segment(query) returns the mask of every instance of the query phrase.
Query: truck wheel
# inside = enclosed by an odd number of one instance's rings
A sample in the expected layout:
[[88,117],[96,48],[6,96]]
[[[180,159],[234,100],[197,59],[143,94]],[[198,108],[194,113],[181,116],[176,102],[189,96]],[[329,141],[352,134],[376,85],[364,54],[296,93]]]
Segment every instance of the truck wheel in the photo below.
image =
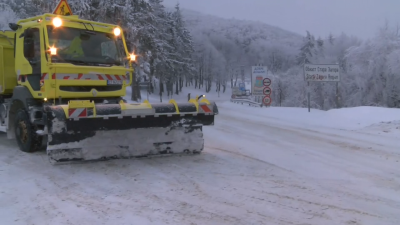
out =
[[4,104],[1,103],[1,99],[0,102],[0,125],[5,124],[6,117],[6,113],[7,111]]
[[32,152],[36,151],[41,147],[42,143],[42,137],[36,134],[36,132],[33,126],[30,121],[27,112],[23,109],[21,109],[17,111],[15,118],[15,134],[20,150],[24,152]]

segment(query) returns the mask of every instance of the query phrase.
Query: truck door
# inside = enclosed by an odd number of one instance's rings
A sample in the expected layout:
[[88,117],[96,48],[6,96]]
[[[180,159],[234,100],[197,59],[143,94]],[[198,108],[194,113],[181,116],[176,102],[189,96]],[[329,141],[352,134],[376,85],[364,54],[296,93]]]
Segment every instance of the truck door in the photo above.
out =
[[15,69],[18,79],[18,84],[32,88],[32,91],[40,91],[40,84],[42,65],[42,56],[41,52],[45,52],[41,48],[40,33],[41,28],[37,27],[30,27],[32,28],[21,29],[17,30],[15,49]]
[[34,91],[40,91],[40,80],[42,75],[41,62],[41,54],[40,33],[40,29],[38,28],[30,28],[31,32],[29,36],[24,38],[24,48],[30,48],[28,49],[24,49],[24,55],[27,60],[32,68],[32,73],[30,74],[25,74],[28,75],[27,79],[29,83]]

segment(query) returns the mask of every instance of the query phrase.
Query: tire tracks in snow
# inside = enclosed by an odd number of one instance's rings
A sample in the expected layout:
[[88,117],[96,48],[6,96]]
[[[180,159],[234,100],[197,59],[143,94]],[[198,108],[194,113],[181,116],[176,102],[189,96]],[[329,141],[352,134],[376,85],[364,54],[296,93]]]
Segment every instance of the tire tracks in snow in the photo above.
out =
[[[352,214],[365,215],[372,217],[380,218],[380,216],[360,211],[355,209],[345,208],[340,207],[332,204],[320,203],[316,201],[312,201],[294,197],[290,195],[283,195],[278,192],[270,192],[263,190],[253,190],[256,192],[260,192],[266,195],[269,195],[269,197],[265,196],[263,198],[251,196],[245,196],[249,199],[253,199],[253,201],[259,201],[264,202],[265,200],[269,204],[273,204],[280,208],[308,215],[308,218],[312,218],[317,217],[328,220],[332,220],[332,216],[327,215],[324,211],[328,209],[332,211],[333,210],[337,213],[348,213],[350,218]],[[281,186],[278,188],[273,188],[270,190],[278,190],[281,188],[290,189],[293,193],[293,189],[297,189],[294,192],[296,195],[300,195],[305,194],[309,196],[313,195],[315,188],[308,185],[299,185],[300,181],[295,181],[294,179],[272,180],[271,177],[264,177],[267,183],[279,184]],[[275,167],[275,165],[269,163],[255,158],[229,151],[225,149],[211,147],[207,146],[207,148],[210,148],[237,155],[257,161]],[[306,205],[309,211],[305,211],[302,206],[296,207],[291,205]],[[286,203],[282,203],[282,199],[289,200]],[[286,220],[287,224],[293,224],[287,221]],[[291,172],[292,171],[284,170],[287,172]],[[299,202],[294,204],[293,201]],[[326,208],[321,211],[321,208]],[[312,209],[310,210],[310,205]]]
[[[227,148],[208,143],[206,138],[206,147],[202,154],[192,157],[172,157],[145,159],[119,160],[78,165],[53,167],[36,155],[24,154],[22,159],[17,157],[17,145],[3,145],[3,140],[0,136],[0,151],[5,146],[8,153],[1,156],[3,162],[6,158],[8,162],[6,169],[21,175],[7,181],[12,182],[26,177],[31,195],[21,195],[8,189],[12,199],[20,203],[12,206],[25,223],[46,224],[131,224],[136,216],[156,224],[255,224],[278,224],[282,225],[295,224],[344,224],[351,221],[358,221],[362,219],[374,221],[375,217],[354,212],[344,212],[348,209],[335,201],[335,193],[345,193],[346,187],[339,189],[341,181],[330,181],[325,185],[319,184],[320,179],[305,178],[271,163],[266,162],[243,151],[235,152],[239,140],[232,141]],[[339,199],[350,201],[356,200],[353,191],[352,196],[343,196]],[[285,143],[271,142],[274,146],[285,147]],[[232,134],[236,134],[229,126],[220,130],[230,130]],[[259,136],[253,136],[251,140],[256,140]],[[328,205],[332,205],[343,209],[337,209]],[[212,129],[218,130],[220,126],[216,126]],[[22,190],[24,186],[17,189]]]
[[[346,168],[346,172],[360,178],[366,178],[374,182],[375,184],[380,186],[384,183],[396,191],[400,189],[400,184],[399,180],[393,179],[393,168],[386,168],[385,161],[389,160],[400,165],[400,154],[395,153],[382,150],[375,150],[370,147],[366,147],[362,140],[346,137],[340,135],[325,133],[308,129],[297,128],[293,127],[290,128],[277,126],[268,124],[268,122],[260,121],[259,123],[249,120],[245,121],[253,126],[264,127],[268,127],[271,129],[283,131],[289,134],[293,134],[299,137],[324,144],[331,144],[338,147],[343,150],[348,149],[366,156],[372,160],[376,160],[377,156],[382,163],[378,165],[376,164],[370,164],[369,167],[373,168],[377,171],[386,170],[388,175],[383,177],[368,173],[356,172]],[[230,121],[235,121],[234,117],[227,115],[225,115],[223,119],[227,119]],[[335,162],[325,161],[325,163],[335,166]],[[380,145],[370,141],[366,145]],[[342,141],[331,140],[338,137],[342,138]],[[359,142],[356,144],[347,142],[347,140],[355,141]],[[233,135],[232,126],[231,129],[223,129],[226,130],[230,130]],[[359,143],[363,143],[364,147],[360,147]],[[250,138],[255,138],[250,135],[247,136]],[[348,161],[353,159],[342,159]],[[326,158],[326,154],[323,158],[322,159]],[[311,152],[312,154],[316,153]]]
[[[302,137],[305,139],[316,141],[323,144],[327,144],[328,143],[339,147],[342,149],[349,149],[360,153],[365,154],[369,153],[380,157],[389,159],[395,162],[400,162],[400,146],[391,146],[392,151],[387,151],[388,147],[384,147],[380,144],[378,144],[372,141],[366,141],[363,139],[352,138],[348,136],[344,136],[325,132],[322,132],[304,128],[293,127],[289,127],[285,125],[280,126],[275,123],[271,123],[260,120],[257,124],[254,120],[245,119],[241,121],[254,126],[263,127],[269,127],[270,129],[282,131],[288,134],[293,134],[298,137]],[[224,119],[235,122],[239,118],[229,115],[223,115]],[[230,133],[234,133],[231,128]],[[385,137],[386,138],[390,139],[391,138]]]
[[[332,129],[321,127],[321,130],[315,130],[302,127],[276,122],[281,119],[269,116],[256,115],[253,117],[259,118],[259,122],[256,123],[252,120],[247,119],[243,118],[243,114],[236,112],[230,112],[231,115],[221,114],[225,117],[229,117],[233,121],[237,120],[238,118],[243,120],[245,122],[255,124],[261,124],[268,126],[275,129],[281,129],[296,133],[305,137],[318,137],[325,140],[329,141],[333,144],[337,145],[341,147],[345,144],[348,145],[349,141],[354,142],[349,147],[362,148],[364,147],[358,147],[359,143],[363,143],[374,146],[381,149],[375,151],[386,151],[381,147],[390,148],[394,151],[388,153],[400,157],[399,145],[394,146],[385,144],[384,146],[373,141],[370,141],[368,137],[376,137],[376,135],[362,132],[355,130],[350,131],[341,129]],[[348,134],[352,134],[356,133],[363,136],[362,138],[357,138],[349,136],[341,135],[337,134],[338,131],[344,132]],[[387,140],[393,141],[395,139],[391,137],[381,136],[380,138]],[[327,132],[327,130],[337,131],[335,133],[331,132]],[[371,150],[367,146],[365,150]],[[238,115],[238,117],[233,116],[232,114]],[[346,141],[337,141],[337,139],[342,140]]]
[[[263,130],[263,127],[268,127],[268,130],[280,131],[274,135],[278,136],[281,133],[290,134],[294,137],[300,137],[306,140],[313,141],[308,143],[310,145],[316,141],[326,145],[330,144],[343,149],[349,146],[358,150],[362,149],[362,147],[354,146],[346,142],[346,137],[338,135],[334,135],[334,138],[340,137],[344,139],[343,143],[331,140],[332,135],[328,133],[323,133],[306,129],[289,128],[275,125],[271,125],[264,121],[256,122],[249,120],[242,120],[233,116],[221,114],[220,123],[216,125],[214,129],[230,133],[230,134],[245,137],[249,140],[256,140],[260,141],[260,136],[254,132],[250,134],[242,133],[237,130],[237,126],[241,128],[247,124],[254,126],[253,130]],[[361,216],[366,216],[377,219],[382,219],[382,217],[374,213],[361,210],[343,207],[339,207],[340,204],[323,204],[318,201],[308,201],[300,198],[298,201],[316,206],[328,208],[337,212],[336,214],[341,214],[346,211],[350,217],[354,214]],[[376,197],[371,195],[372,196],[365,195],[365,193],[355,194],[351,194],[356,190],[349,190],[343,191],[336,189],[340,186],[336,186],[336,188],[331,188],[324,192],[326,196],[331,196],[332,201],[335,197],[331,194],[337,191],[343,196],[352,196],[360,201],[365,201],[371,203],[376,202]],[[288,195],[280,195],[276,197],[285,198],[293,201],[295,198]],[[385,154],[385,151],[368,151],[376,155]],[[347,172],[361,178],[362,176],[348,169]],[[390,203],[388,201],[386,204],[396,208],[395,202]],[[237,153],[231,150],[222,149],[233,154]],[[314,182],[320,181],[320,179],[310,179]],[[361,141],[354,138],[350,141]],[[282,147],[286,144],[279,143],[280,147]],[[372,142],[368,143],[369,144],[380,145]],[[268,193],[272,195],[276,195],[276,193]],[[324,185],[318,187],[323,189]],[[332,164],[332,166],[337,166],[337,164]],[[343,145],[344,142],[347,145]],[[317,191],[321,193],[321,190]],[[292,142],[294,141],[288,139]],[[343,184],[345,184],[343,180]]]
[[292,171],[282,167],[280,167],[277,165],[260,159],[243,154],[236,152],[230,151],[222,148],[214,147],[206,145],[205,147],[209,149],[212,149],[221,151],[241,157],[252,160],[272,166],[280,169],[281,170],[288,172],[292,172]]

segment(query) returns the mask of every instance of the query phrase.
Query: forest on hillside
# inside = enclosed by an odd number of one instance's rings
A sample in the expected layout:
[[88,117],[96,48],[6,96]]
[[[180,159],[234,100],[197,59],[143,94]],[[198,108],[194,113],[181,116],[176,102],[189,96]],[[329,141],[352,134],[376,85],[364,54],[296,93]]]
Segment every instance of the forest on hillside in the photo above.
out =
[[[306,90],[311,89],[311,107],[325,110],[342,107],[367,106],[400,107],[400,40],[399,27],[392,27],[388,22],[377,28],[375,37],[367,40],[342,34],[328,34],[324,37],[317,37],[305,30],[303,36],[266,24],[258,22],[219,18],[187,10],[181,10],[178,4],[172,9],[164,7],[162,0],[68,0],[73,12],[83,18],[98,21],[118,24],[124,28],[129,48],[139,56],[133,86],[132,100],[140,100],[139,82],[153,81],[149,91],[154,94],[167,95],[179,94],[185,86],[193,86],[208,92],[225,91],[226,86],[236,86],[240,67],[246,68],[246,73],[249,77],[251,65],[260,64],[267,66],[273,82],[273,106],[307,107]],[[8,29],[8,23],[24,18],[52,11],[58,1],[52,0],[0,0],[0,29]],[[341,71],[341,80],[337,85],[333,83],[311,83],[309,88],[303,77],[303,63],[339,64]]]

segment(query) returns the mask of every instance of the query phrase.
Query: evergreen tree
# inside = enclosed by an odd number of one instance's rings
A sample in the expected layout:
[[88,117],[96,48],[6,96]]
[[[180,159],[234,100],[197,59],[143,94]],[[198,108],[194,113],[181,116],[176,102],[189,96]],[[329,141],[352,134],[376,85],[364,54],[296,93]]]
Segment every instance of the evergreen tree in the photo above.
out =
[[183,86],[183,78],[189,79],[193,76],[195,71],[193,62],[192,55],[194,51],[192,43],[192,38],[184,23],[180,9],[179,4],[175,5],[175,11],[172,15],[173,28],[172,31],[173,35],[172,36],[172,41],[171,45],[173,46],[174,50],[174,56],[176,76],[176,89],[175,93],[178,94],[181,90]]
[[304,41],[304,43],[300,50],[300,53],[297,59],[297,63],[300,65],[311,63],[311,59],[314,55],[313,54],[315,46],[315,39],[313,35],[311,35],[309,31],[305,31],[307,32],[307,35]]
[[320,57],[318,58],[324,58],[324,50],[323,52],[324,45],[324,41],[320,38],[322,37],[319,37],[316,42],[317,44],[316,55]]
[[43,13],[41,6],[44,2],[43,0],[1,0],[0,4],[1,3],[8,6],[15,12],[16,12],[17,17],[23,19],[39,15]]

